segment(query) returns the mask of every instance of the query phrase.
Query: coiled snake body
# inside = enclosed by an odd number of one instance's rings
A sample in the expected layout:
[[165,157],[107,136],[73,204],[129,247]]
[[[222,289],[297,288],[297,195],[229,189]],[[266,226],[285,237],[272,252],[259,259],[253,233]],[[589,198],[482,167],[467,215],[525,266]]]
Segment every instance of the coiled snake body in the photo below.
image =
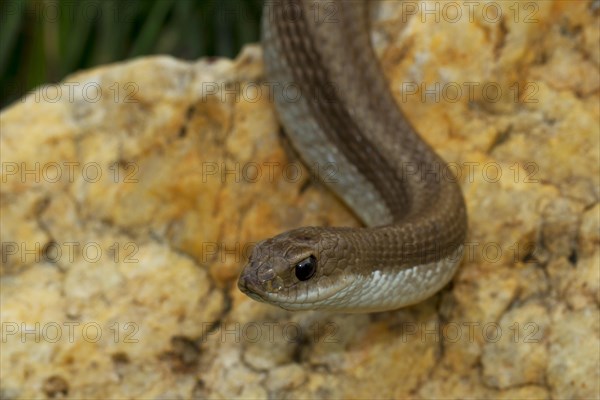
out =
[[[445,163],[415,132],[396,104],[370,43],[367,1],[276,0],[265,5],[263,17],[263,47],[268,80],[275,80],[276,109],[287,134],[307,165],[316,166],[331,163],[337,167],[335,177],[326,183],[349,205],[365,224],[366,228],[305,227],[289,231],[258,243],[239,278],[238,287],[252,298],[291,310],[324,309],[345,312],[367,312],[389,310],[416,303],[432,295],[451,279],[461,259],[467,227],[465,205],[459,185],[444,171]],[[290,99],[288,90],[291,85],[302,95]],[[329,19],[320,12],[329,7]]]

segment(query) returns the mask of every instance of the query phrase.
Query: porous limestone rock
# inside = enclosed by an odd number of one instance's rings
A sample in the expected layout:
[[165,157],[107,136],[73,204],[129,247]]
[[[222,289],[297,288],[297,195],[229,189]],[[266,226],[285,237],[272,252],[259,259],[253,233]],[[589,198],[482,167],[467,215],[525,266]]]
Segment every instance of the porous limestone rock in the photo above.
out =
[[597,1],[492,2],[464,5],[459,2],[388,2],[375,5],[373,16],[373,41],[397,101],[419,132],[450,164],[464,191],[470,216],[466,257],[452,283],[428,301],[405,309],[370,315],[340,315],[314,312],[291,313],[252,301],[237,290],[236,277],[254,242],[300,225],[360,225],[350,212],[302,165],[282,134],[274,112],[268,78],[264,76],[259,45],[246,46],[236,60],[206,59],[191,63],[163,56],[143,58],[76,73],[59,85],[44,86],[0,113],[2,238],[0,396],[7,399],[57,397],[82,398],[591,398],[599,397],[599,293],[600,193],[599,18]]

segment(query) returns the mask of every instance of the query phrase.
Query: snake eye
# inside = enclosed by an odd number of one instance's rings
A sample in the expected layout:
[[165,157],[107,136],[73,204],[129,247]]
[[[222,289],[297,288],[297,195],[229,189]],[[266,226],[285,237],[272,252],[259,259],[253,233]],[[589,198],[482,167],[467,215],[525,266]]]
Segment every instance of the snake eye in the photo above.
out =
[[296,264],[295,269],[295,274],[297,278],[301,281],[305,281],[309,279],[313,276],[316,271],[317,265],[317,259],[312,255],[307,258],[303,260]]

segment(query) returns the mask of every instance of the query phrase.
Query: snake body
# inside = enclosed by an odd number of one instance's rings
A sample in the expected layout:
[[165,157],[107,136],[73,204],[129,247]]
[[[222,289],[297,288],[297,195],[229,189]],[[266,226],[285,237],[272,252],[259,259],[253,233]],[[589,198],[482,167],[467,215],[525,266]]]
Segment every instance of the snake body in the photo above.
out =
[[307,165],[317,168],[327,165],[335,166],[335,175],[325,183],[356,213],[366,226],[362,228],[334,227],[301,227],[257,243],[238,281],[238,288],[254,299],[290,310],[324,309],[345,312],[370,312],[394,309],[419,302],[435,293],[451,279],[462,257],[467,225],[465,204],[459,185],[445,170],[446,164],[417,134],[396,104],[370,43],[367,1],[275,0],[264,5],[262,37],[267,77],[274,82],[276,110],[289,138]]

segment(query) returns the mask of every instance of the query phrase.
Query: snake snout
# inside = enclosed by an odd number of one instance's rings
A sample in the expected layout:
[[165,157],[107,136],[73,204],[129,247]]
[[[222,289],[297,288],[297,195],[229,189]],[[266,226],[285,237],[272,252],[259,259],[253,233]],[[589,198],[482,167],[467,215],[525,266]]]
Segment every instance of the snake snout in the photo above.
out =
[[251,264],[247,264],[243,269],[238,279],[238,287],[245,293],[254,289],[256,289],[257,278],[256,274],[256,270]]
[[244,293],[250,297],[258,301],[262,301],[262,299],[258,293],[260,293],[260,285],[257,280],[256,271],[249,265],[244,268],[238,280],[238,288]]

